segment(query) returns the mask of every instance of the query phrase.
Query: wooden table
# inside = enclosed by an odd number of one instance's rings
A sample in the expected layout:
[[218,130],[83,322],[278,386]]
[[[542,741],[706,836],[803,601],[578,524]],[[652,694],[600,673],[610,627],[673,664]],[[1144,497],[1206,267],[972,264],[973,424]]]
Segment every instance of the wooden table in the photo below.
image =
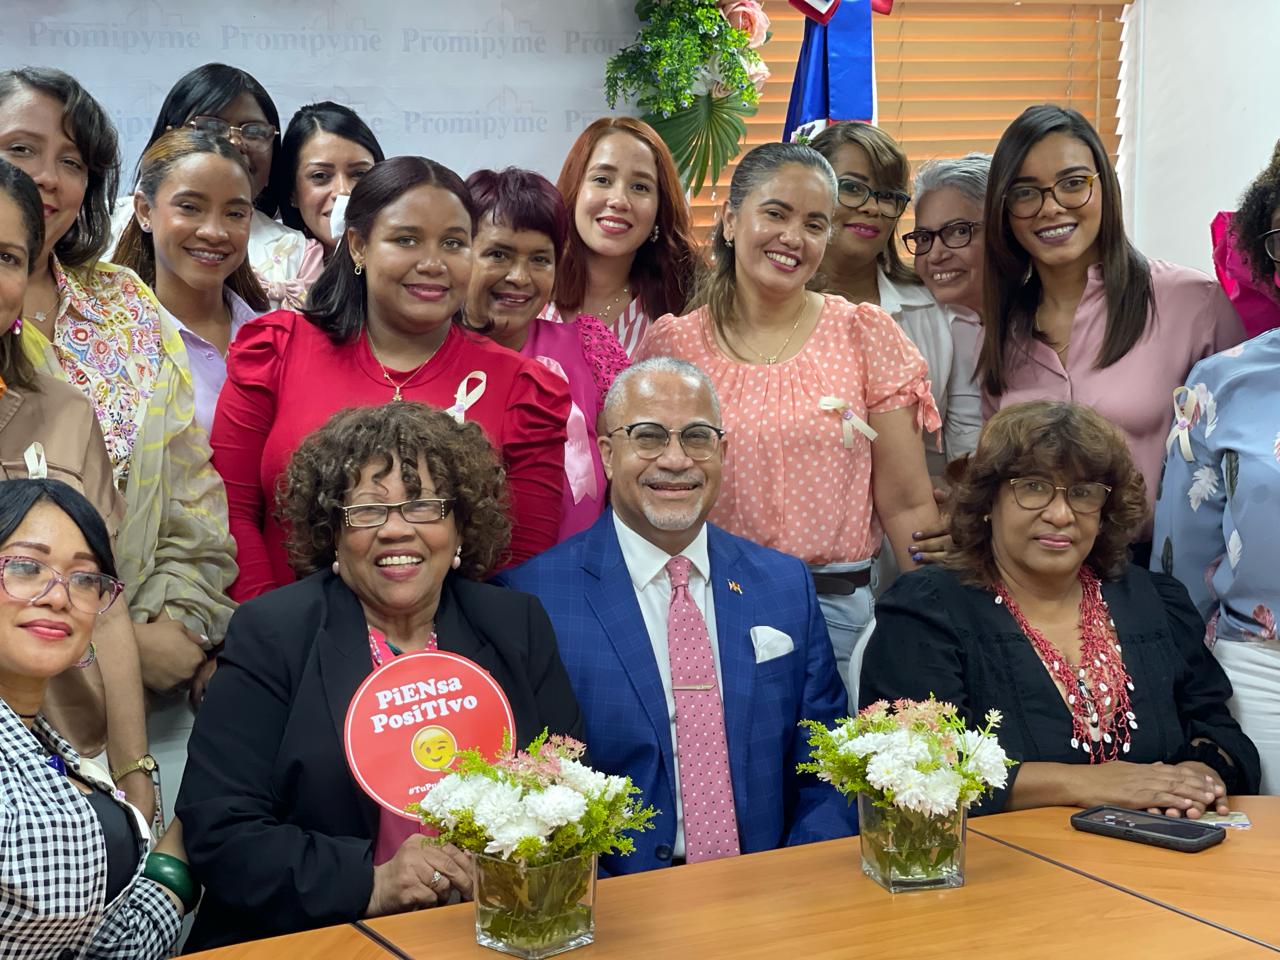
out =
[[396,954],[382,946],[370,936],[362,932],[352,923],[285,936],[255,941],[189,955],[210,960],[304,960],[391,960]]
[[1248,814],[1254,826],[1248,830],[1230,829],[1224,842],[1200,853],[1187,854],[1075,831],[1068,822],[1073,808],[1042,808],[972,820],[970,834],[979,833],[1146,898],[1161,905],[1280,949],[1280,797],[1232,797],[1231,806]]
[[[1129,944],[1129,955],[1204,958],[1273,956],[1266,948],[972,833],[967,844],[966,886],[955,890],[889,895],[861,873],[857,839],[829,842],[601,881],[598,888],[596,943],[580,956],[585,960],[613,958],[769,958],[773,960],[845,960],[856,955],[914,958],[1000,957],[1071,958],[1118,955]],[[463,905],[367,922],[408,957],[436,960],[492,958],[497,955],[474,944],[474,907]]]
[[[973,820],[967,840],[966,885],[960,889],[890,895],[860,873],[858,839],[840,840],[600,881],[597,894],[596,943],[578,955],[585,960],[616,958],[768,958],[772,960],[836,960],[859,955],[920,958],[1078,958],[1096,956],[1203,958],[1274,957],[1280,950],[1280,906],[1275,902],[1280,870],[1280,797],[1233,799],[1255,822],[1250,831],[1231,831],[1224,844],[1193,856],[1081,833],[1068,826],[1069,808],[1047,808]],[[367,934],[352,924],[197,954],[219,960],[274,960],[280,958],[491,960],[499,955],[474,944],[474,906],[462,905],[366,921]]]

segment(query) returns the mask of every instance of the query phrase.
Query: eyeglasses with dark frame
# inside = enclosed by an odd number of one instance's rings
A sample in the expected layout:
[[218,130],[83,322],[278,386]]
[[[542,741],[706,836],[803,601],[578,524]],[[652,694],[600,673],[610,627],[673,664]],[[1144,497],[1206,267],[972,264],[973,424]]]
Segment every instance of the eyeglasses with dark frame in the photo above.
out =
[[197,116],[190,119],[185,125],[193,129],[225,139],[231,139],[233,134],[243,140],[246,145],[256,150],[264,150],[269,147],[278,131],[276,127],[268,123],[252,122],[237,126],[218,117],[204,116]]
[[125,588],[122,582],[108,575],[90,571],[77,571],[65,576],[46,563],[31,557],[13,555],[0,557],[0,585],[11,598],[33,604],[46,596],[60,584],[66,589],[68,600],[73,607],[82,612],[97,615],[106,612]]
[[[616,428],[608,432],[609,437],[620,431],[625,431],[634,452],[642,459],[653,460],[661,456],[668,446],[673,432],[663,425],[655,422],[638,422]],[[709,460],[715,453],[726,430],[704,423],[693,423],[676,432],[681,448],[690,459],[699,462]]]
[[1266,255],[1275,263],[1280,264],[1280,228],[1263,233],[1261,237]]
[[1100,177],[1097,173],[1077,173],[1061,178],[1049,187],[1041,187],[1031,184],[1021,184],[1010,188],[1004,195],[1005,205],[1011,216],[1021,219],[1029,219],[1039,214],[1043,207],[1045,197],[1051,193],[1060,207],[1069,210],[1081,208],[1091,200],[1095,181]]
[[838,180],[838,202],[849,209],[860,209],[872,196],[876,198],[880,213],[887,218],[896,219],[902,215],[911,199],[909,194],[899,191],[877,191],[865,182],[852,178],[846,178]]
[[346,526],[352,528],[367,528],[380,527],[386,523],[392,510],[397,510],[406,522],[414,524],[428,524],[443,521],[452,510],[455,498],[416,498],[391,504],[375,503],[364,503],[341,506]]
[[1029,510],[1040,510],[1052,503],[1058,492],[1062,490],[1068,506],[1074,513],[1091,514],[1099,512],[1105,504],[1113,488],[1100,482],[1086,481],[1074,483],[1068,486],[1056,485],[1046,479],[1035,476],[1009,479],[1015,501],[1021,508]]
[[967,246],[972,242],[974,232],[983,226],[982,222],[963,219],[956,219],[943,224],[937,231],[918,227],[912,231],[903,235],[902,239],[908,253],[914,256],[926,255],[932,248],[935,238],[940,239],[943,245],[950,249],[959,249]]

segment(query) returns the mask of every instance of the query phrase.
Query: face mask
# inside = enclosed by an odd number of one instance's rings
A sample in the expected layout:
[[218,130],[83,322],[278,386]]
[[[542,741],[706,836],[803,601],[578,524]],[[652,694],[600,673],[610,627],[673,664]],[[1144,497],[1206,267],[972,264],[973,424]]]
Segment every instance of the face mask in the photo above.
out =
[[338,195],[335,199],[330,215],[331,221],[331,237],[335,240],[340,240],[345,230],[345,213],[350,199],[350,195]]

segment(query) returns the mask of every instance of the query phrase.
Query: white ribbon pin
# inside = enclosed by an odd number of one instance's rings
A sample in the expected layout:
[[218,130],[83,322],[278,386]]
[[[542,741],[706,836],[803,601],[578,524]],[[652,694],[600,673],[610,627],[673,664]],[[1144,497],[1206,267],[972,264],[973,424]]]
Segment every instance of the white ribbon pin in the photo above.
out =
[[840,415],[844,447],[852,448],[854,444],[854,432],[855,428],[865,436],[870,441],[874,441],[878,435],[877,431],[854,413],[848,402],[840,398],[832,396],[822,396],[819,401],[819,409],[837,412]]
[[[468,373],[459,384],[455,394],[455,403],[447,410],[459,425],[465,422],[465,412],[478,401],[485,391],[487,383],[487,374],[479,370]],[[469,386],[473,379],[478,383],[473,387]]]
[[1171,452],[1174,442],[1178,442],[1181,454],[1189,462],[1193,460],[1189,431],[1195,420],[1198,408],[1198,399],[1195,391],[1185,386],[1179,386],[1173,390],[1174,423],[1166,440],[1166,453]]
[[24,458],[27,469],[28,478],[44,480],[48,478],[46,457],[42,444],[34,441],[24,452]]

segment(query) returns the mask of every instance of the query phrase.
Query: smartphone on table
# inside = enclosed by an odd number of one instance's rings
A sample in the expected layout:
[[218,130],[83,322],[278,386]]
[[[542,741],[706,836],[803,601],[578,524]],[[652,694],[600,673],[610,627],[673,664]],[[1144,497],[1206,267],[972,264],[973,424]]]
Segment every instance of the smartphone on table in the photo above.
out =
[[1119,807],[1102,805],[1075,813],[1070,818],[1072,826],[1078,830],[1132,841],[1184,852],[1197,852],[1222,842],[1226,835],[1226,828],[1183,818],[1176,818]]

